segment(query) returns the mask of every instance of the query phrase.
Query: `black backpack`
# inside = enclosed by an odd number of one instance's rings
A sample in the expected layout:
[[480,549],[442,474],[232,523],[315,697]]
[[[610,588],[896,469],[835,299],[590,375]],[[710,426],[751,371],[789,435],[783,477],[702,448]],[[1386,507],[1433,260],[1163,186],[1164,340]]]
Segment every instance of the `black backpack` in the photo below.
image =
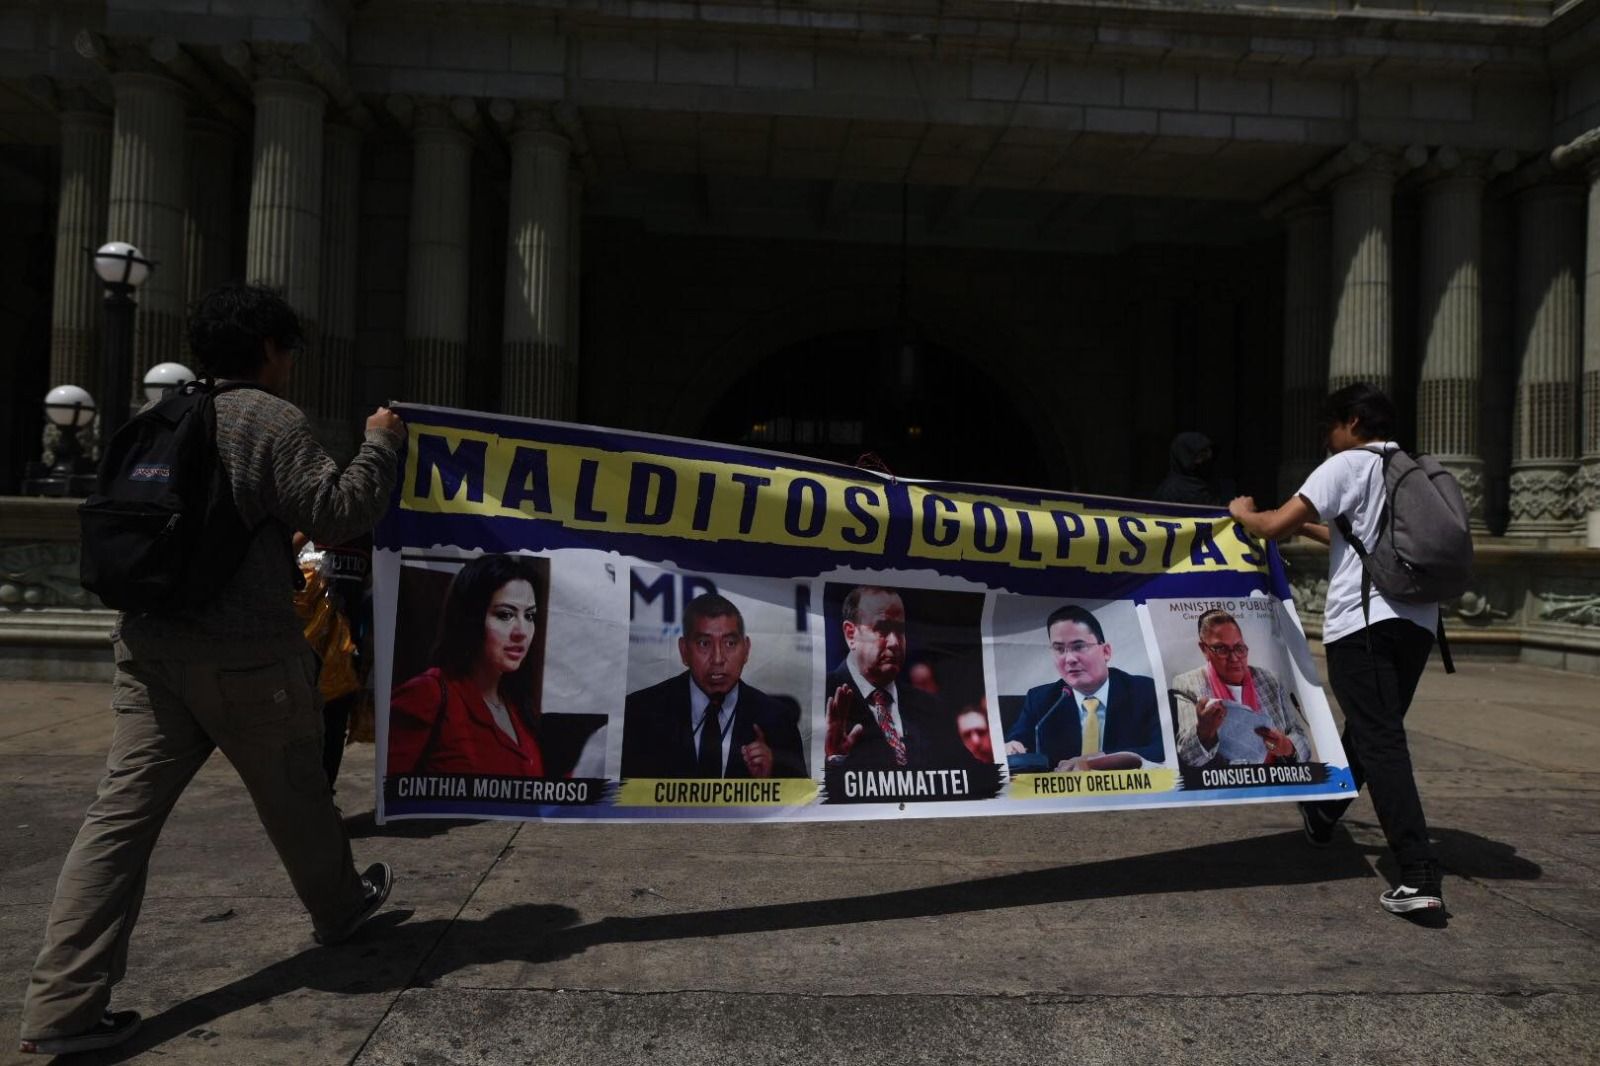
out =
[[230,484],[216,447],[215,395],[236,389],[260,387],[235,381],[220,386],[194,380],[136,415],[105,445],[94,491],[79,508],[81,535],[81,583],[111,609],[136,612],[170,612],[192,607],[212,597],[237,571],[257,530],[248,528],[237,512]]

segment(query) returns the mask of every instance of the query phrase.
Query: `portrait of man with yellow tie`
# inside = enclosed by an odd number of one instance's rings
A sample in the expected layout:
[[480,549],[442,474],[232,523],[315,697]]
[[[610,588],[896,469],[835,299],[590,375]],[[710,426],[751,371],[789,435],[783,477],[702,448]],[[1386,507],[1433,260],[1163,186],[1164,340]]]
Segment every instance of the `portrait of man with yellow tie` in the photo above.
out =
[[1006,752],[1016,770],[1069,772],[1136,768],[1165,761],[1164,746],[1154,680],[1112,666],[1113,649],[1096,614],[1077,604],[1065,604],[1050,613],[1044,627],[1058,679],[1029,689],[1018,717],[1006,733]]

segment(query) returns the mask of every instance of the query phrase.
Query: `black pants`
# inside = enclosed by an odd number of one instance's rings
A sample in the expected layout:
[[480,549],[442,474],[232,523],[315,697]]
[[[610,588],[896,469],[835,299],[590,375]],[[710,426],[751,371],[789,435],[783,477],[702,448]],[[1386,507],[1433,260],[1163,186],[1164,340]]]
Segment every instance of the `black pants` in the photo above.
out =
[[346,735],[351,712],[359,702],[360,692],[339,697],[325,703],[323,711],[324,721],[324,739],[323,762],[330,787],[335,785],[342,762],[342,757],[346,743]]
[[[1433,634],[1406,620],[1388,619],[1325,645],[1330,683],[1345,716],[1344,746],[1356,786],[1366,785],[1391,850],[1402,867],[1431,860],[1433,856],[1407,743],[1403,722],[1432,649]],[[1341,816],[1354,799],[1322,801],[1317,806],[1332,818]]]

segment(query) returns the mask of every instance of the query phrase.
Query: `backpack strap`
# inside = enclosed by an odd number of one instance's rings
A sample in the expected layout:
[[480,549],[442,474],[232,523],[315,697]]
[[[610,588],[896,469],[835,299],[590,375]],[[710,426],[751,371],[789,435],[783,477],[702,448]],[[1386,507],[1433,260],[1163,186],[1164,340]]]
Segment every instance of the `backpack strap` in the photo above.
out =
[[1362,564],[1361,599],[1364,624],[1370,628],[1371,576],[1365,565],[1369,553],[1360,538],[1355,535],[1349,519],[1342,514],[1335,517],[1335,524],[1344,538],[1356,553]]
[[1435,634],[1440,653],[1442,663],[1447,674],[1456,672],[1445,630],[1443,609],[1441,608]]

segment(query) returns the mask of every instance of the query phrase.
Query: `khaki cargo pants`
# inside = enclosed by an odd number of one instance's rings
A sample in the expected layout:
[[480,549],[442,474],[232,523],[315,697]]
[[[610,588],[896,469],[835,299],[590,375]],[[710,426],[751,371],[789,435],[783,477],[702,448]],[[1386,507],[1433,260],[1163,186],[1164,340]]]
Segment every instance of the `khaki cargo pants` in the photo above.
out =
[[36,962],[24,1000],[21,1031],[24,1040],[75,1035],[93,1026],[108,1006],[112,988],[124,974],[129,939],[141,908],[149,860],[161,827],[188,783],[217,747],[237,770],[298,894],[318,929],[338,929],[363,906],[363,891],[322,764],[322,720],[312,652],[238,669],[197,662],[134,660],[119,643],[112,701],[116,721],[105,774],[59,876],[43,949]]

